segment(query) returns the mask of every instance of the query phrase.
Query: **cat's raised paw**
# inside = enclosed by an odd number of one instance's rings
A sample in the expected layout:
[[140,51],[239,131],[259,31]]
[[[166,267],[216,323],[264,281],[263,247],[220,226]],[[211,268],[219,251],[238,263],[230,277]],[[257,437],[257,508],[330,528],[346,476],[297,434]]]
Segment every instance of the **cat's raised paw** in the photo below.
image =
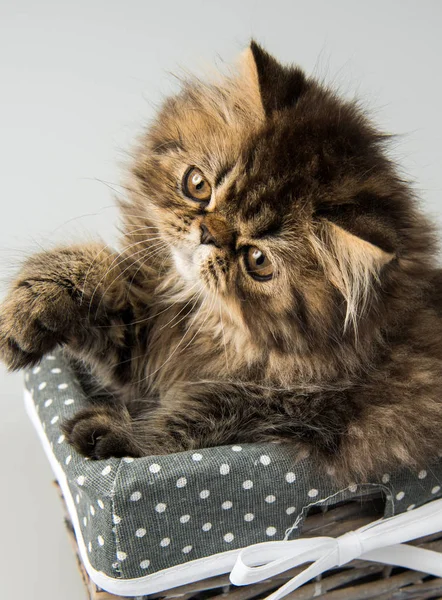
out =
[[136,457],[141,456],[132,439],[126,413],[123,411],[104,406],[85,408],[63,424],[62,429],[69,443],[82,455],[96,460],[117,457],[131,456]]
[[13,370],[36,364],[44,354],[50,351],[57,345],[65,341],[68,328],[72,321],[68,304],[63,297],[63,291],[53,282],[31,281],[24,280],[15,286],[6,298],[0,309],[0,359],[5,363],[7,367]]

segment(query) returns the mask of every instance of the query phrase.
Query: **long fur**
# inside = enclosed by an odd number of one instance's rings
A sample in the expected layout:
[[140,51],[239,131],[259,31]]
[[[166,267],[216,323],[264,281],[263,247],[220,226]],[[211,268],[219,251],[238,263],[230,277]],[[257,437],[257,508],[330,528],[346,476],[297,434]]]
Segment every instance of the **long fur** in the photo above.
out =
[[[11,369],[39,362],[43,353],[60,344],[108,394],[63,425],[69,440],[80,452],[93,458],[164,453],[235,442],[280,441],[293,448],[295,459],[311,452],[320,467],[331,469],[341,478],[361,478],[403,465],[417,467],[433,459],[442,446],[442,277],[436,266],[435,234],[385,150],[389,139],[375,128],[357,104],[345,101],[294,66],[283,66],[253,41],[234,73],[210,82],[189,78],[178,95],[167,100],[152,126],[140,137],[125,186],[128,195],[121,200],[122,242],[119,252],[99,244],[63,248],[31,257],[19,274],[0,312],[0,353]],[[205,204],[188,198],[183,180],[192,167],[202,172],[213,193]],[[258,248],[274,269],[271,278],[256,280],[246,259],[248,248]]]

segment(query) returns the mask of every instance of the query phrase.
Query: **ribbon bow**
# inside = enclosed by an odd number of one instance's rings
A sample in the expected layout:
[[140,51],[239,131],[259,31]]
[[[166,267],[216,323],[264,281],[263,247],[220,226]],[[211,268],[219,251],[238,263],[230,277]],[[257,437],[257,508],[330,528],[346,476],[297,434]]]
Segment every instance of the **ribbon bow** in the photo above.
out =
[[386,519],[381,519],[337,538],[325,537],[260,543],[248,547],[241,551],[231,572],[230,579],[233,584],[238,586],[256,583],[308,562],[313,563],[269,596],[266,600],[278,600],[315,577],[332,568],[344,565],[357,558],[413,569],[437,576],[442,577],[442,555],[433,551],[406,545],[405,542],[427,535],[442,531],[442,498],[408,512]]

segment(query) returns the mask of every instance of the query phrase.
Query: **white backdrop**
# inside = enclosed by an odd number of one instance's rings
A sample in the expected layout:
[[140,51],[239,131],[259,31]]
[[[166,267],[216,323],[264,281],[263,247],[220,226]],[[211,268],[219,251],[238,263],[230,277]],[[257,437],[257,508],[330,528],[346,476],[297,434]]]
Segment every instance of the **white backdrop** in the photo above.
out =
[[[0,275],[3,289],[24,254],[52,244],[92,237],[95,232],[112,241],[115,235],[116,210],[112,207],[113,190],[118,191],[119,165],[127,159],[133,137],[153,114],[162,97],[176,86],[172,73],[183,69],[198,71],[233,59],[253,36],[281,60],[299,63],[305,70],[337,85],[344,94],[359,97],[386,131],[400,134],[392,149],[434,219],[442,226],[442,203],[440,167],[442,163],[441,75],[442,39],[440,32],[442,5],[438,0],[302,1],[222,0],[218,1],[78,0],[71,2],[56,0],[0,0]],[[0,498],[2,526],[0,598],[18,598],[79,600],[84,595],[66,541],[56,497],[49,485],[50,473],[23,410],[20,375],[7,375],[0,369],[0,451],[2,455],[4,494]]]

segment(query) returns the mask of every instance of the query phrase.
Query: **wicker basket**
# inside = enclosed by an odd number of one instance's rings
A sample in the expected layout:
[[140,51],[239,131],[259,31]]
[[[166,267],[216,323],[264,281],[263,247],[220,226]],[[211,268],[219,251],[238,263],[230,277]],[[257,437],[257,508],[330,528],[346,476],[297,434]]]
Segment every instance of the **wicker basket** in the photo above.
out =
[[[436,578],[416,571],[390,567],[377,563],[355,560],[342,568],[329,571],[319,579],[305,585],[286,596],[287,600],[306,600],[315,599],[340,600],[365,600],[372,599],[383,600],[442,599],[442,578]],[[303,537],[322,536],[336,537],[365,525],[379,518],[383,513],[383,500],[380,496],[364,497],[358,502],[347,502],[329,509],[317,509],[309,514],[303,527]],[[266,581],[245,587],[236,587],[230,584],[227,574],[172,589],[166,592],[136,598],[138,600],[145,600],[149,598],[170,598],[179,597],[185,600],[210,598],[214,600],[248,600],[264,598],[303,569],[297,568]],[[66,510],[65,523],[77,557],[78,566],[90,600],[123,600],[122,597],[113,595],[98,588],[89,578],[81,561],[72,523]],[[415,540],[412,544],[442,553],[442,532],[434,535]],[[63,499],[59,485],[55,483],[61,498]]]

